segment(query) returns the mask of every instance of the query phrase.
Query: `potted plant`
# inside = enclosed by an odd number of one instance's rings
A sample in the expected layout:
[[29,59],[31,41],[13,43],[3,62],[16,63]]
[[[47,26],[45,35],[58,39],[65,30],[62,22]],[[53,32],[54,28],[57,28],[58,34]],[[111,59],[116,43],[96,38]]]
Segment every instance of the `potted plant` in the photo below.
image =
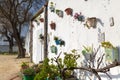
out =
[[57,47],[53,45],[49,48],[51,48],[51,52],[57,54]]
[[59,45],[60,43],[60,41],[58,37],[56,36],[54,36],[54,38],[56,45]]
[[83,46],[84,48],[82,51],[82,53],[87,61],[91,59],[92,57],[93,50],[92,47],[88,46]]
[[58,70],[57,66],[50,64],[52,65],[49,64],[50,60],[47,58],[45,58],[41,67],[41,71],[38,73],[36,75],[34,79],[35,80],[55,80],[55,78],[58,74],[57,68]]
[[23,70],[23,80],[34,80],[35,72],[35,70],[31,67],[29,67]]
[[96,28],[97,24],[97,18],[95,17],[90,17],[92,18],[87,18],[85,25],[89,30],[91,27]]
[[60,46],[65,46],[65,40],[64,42],[61,38],[59,41],[60,42]]
[[53,2],[50,2],[50,10],[51,12],[55,12],[55,7]]
[[28,68],[29,66],[30,65],[26,62],[22,62],[21,67],[22,70]]
[[61,10],[56,9],[56,13],[58,16],[63,18],[63,11]]
[[105,42],[101,42],[101,46],[105,49],[105,53],[106,61],[111,62],[115,61],[113,60],[118,60],[119,58],[119,49],[118,48],[113,46],[111,42],[107,41]]
[[80,13],[82,12],[78,13],[76,13],[75,12],[74,19],[78,19],[76,20],[83,22],[84,20],[84,16]]
[[65,11],[67,15],[71,15],[71,17],[73,13],[73,9],[71,8],[66,8]]
[[51,20],[50,26],[52,30],[55,30],[56,28],[56,23],[52,21]]

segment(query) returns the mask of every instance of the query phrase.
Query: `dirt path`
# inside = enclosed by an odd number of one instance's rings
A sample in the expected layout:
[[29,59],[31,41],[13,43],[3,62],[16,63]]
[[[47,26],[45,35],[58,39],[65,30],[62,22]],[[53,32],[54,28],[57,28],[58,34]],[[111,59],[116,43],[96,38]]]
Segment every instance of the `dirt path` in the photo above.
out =
[[18,76],[16,75],[20,75],[19,70],[20,72],[20,66],[23,61],[28,62],[29,62],[30,59],[28,58],[20,59],[16,59],[16,55],[0,55],[0,80],[23,80]]

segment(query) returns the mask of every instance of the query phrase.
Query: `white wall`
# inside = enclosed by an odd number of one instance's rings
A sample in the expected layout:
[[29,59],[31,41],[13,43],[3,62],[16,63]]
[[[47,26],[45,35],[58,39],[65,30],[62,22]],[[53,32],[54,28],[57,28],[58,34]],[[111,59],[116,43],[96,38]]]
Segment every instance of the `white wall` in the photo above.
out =
[[[40,61],[43,61],[44,59],[43,57],[44,57],[44,54],[43,54],[43,42],[41,42],[39,36],[40,34],[44,34],[44,23],[40,23],[39,19],[36,19],[38,21],[38,23],[35,22],[34,20],[32,24],[35,26],[33,27],[33,52],[32,53],[33,53],[33,61],[35,63],[38,64]],[[43,14],[40,15],[43,17]],[[39,24],[38,24],[39,23]]]
[[[79,51],[81,51],[83,47],[83,45],[91,46],[93,44],[94,47],[98,47],[100,43],[98,41],[98,35],[99,31],[104,32],[105,34],[105,41],[109,41],[115,46],[120,46],[120,27],[120,19],[119,17],[120,13],[119,8],[120,10],[120,4],[119,6],[120,0],[90,0],[86,1],[82,0],[48,0],[50,1],[48,2],[52,2],[55,4],[55,8],[63,11],[64,13],[63,19],[62,17],[61,19],[56,13],[50,12],[49,6],[50,8],[50,3],[49,3],[48,8],[48,34],[49,38],[48,47],[48,53],[49,51],[48,57],[51,58],[58,55],[53,54],[50,50],[50,46],[55,45],[57,46],[58,49],[58,53],[62,51],[63,52],[68,52],[73,49],[75,49]],[[82,23],[74,19],[74,18],[75,17],[66,15],[65,11],[64,10],[69,7],[73,9],[73,16],[77,11],[77,13],[81,12],[85,17],[85,19],[88,17],[95,17],[101,21],[98,21],[97,23],[97,28],[95,29],[91,28],[91,29],[84,27],[85,22],[82,22]],[[41,24],[39,26],[34,23],[35,27],[33,34],[33,61],[36,63],[38,63],[41,59],[40,60],[41,54],[40,55],[41,49],[41,43],[39,44],[38,38],[38,34],[40,30],[41,29],[37,27],[41,26],[39,27],[44,28],[43,23],[39,23]],[[119,80],[120,79],[119,74],[120,74],[120,70],[119,67],[115,67],[117,68],[112,69],[110,73],[111,74],[113,78],[112,80]],[[65,46],[60,47],[55,44],[54,40],[54,36],[58,36],[60,38],[65,41]],[[49,25],[51,22],[52,21],[56,22],[56,30],[51,30]],[[114,19],[114,23],[115,23],[113,27],[110,27],[110,23],[109,21],[110,17],[113,17]],[[103,77],[104,80],[108,80],[108,79]],[[63,57],[63,55],[60,56]],[[119,79],[118,78],[119,76]]]

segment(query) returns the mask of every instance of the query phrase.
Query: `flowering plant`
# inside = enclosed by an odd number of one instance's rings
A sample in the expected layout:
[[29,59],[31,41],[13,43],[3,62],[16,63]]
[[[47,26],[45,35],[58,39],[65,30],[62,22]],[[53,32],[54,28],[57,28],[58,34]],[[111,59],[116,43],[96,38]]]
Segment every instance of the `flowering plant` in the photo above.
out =
[[78,13],[76,13],[75,12],[74,19],[78,19],[76,20],[83,22],[84,20],[84,16],[80,13],[82,12]]

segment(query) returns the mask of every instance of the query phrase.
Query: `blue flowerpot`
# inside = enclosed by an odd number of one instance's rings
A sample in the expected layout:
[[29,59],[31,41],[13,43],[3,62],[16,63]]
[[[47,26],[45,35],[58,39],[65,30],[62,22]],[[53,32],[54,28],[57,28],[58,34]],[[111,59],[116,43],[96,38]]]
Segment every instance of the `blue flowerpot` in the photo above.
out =
[[60,40],[55,40],[56,45],[59,45],[60,44]]

